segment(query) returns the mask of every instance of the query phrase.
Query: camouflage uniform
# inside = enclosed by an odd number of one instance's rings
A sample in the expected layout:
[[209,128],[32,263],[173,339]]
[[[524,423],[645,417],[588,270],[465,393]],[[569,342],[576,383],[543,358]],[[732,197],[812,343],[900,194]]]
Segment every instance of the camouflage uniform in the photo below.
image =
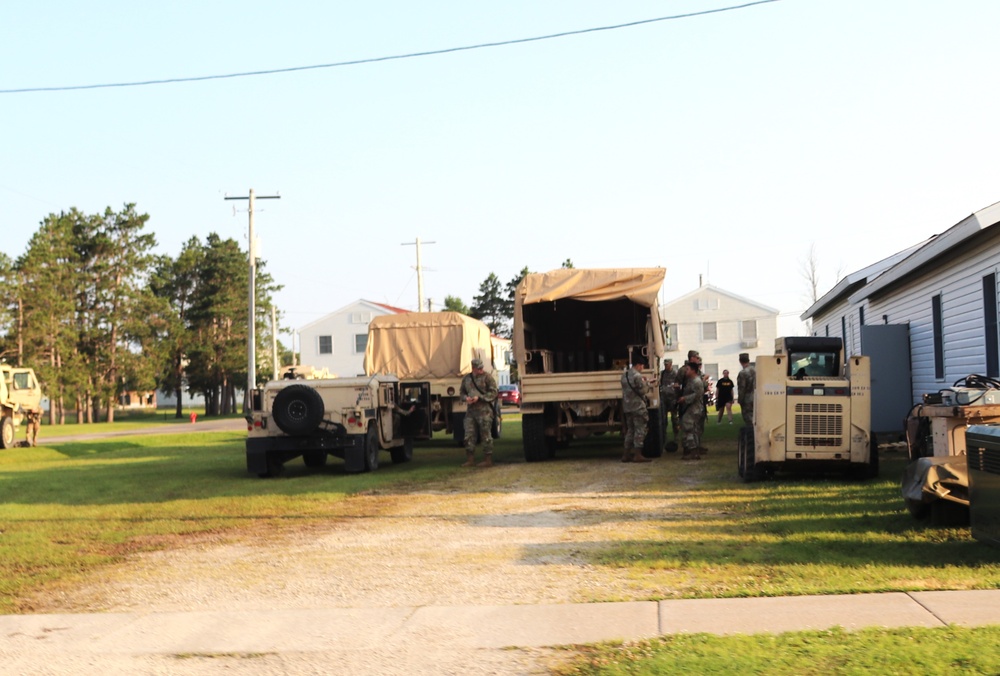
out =
[[690,374],[686,379],[679,400],[679,404],[682,410],[681,423],[683,454],[683,459],[700,459],[701,439],[705,413],[704,396],[704,380],[696,374]]
[[679,416],[677,413],[677,399],[678,389],[674,388],[678,377],[678,368],[671,363],[670,365],[665,367],[661,373],[660,380],[660,387],[661,405],[664,409],[665,415],[669,421],[670,427],[674,434],[675,440],[678,435],[679,423]]
[[[737,378],[738,400],[745,426],[753,426],[753,421],[754,392],[756,379],[754,366],[748,362],[742,369]],[[744,356],[749,356],[745,353],[740,355],[742,365]]]
[[28,446],[33,447],[37,446],[37,440],[38,434],[41,424],[41,412],[39,411],[27,413],[26,420],[26,442]]
[[494,405],[498,396],[498,389],[495,379],[489,373],[483,372],[478,374],[472,373],[468,374],[463,378],[459,393],[460,398],[463,402],[466,397],[478,397],[477,401],[468,405],[464,423],[464,442],[466,453],[470,460],[474,456],[477,440],[481,441],[487,464],[491,461],[493,449],[492,427],[494,412]]
[[621,379],[622,391],[622,406],[624,421],[624,445],[623,462],[636,461],[642,462],[646,459],[641,454],[648,430],[649,417],[646,396],[651,388],[636,368],[632,366],[624,372]]

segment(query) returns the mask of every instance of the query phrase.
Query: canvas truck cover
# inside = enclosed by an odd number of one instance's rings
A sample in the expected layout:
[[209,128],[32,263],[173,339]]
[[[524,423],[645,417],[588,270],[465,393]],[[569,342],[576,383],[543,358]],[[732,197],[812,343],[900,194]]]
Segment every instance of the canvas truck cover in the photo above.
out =
[[[522,309],[524,305],[568,299],[596,302],[626,299],[651,309],[651,319],[658,325],[659,315],[657,298],[665,277],[665,268],[568,269],[564,268],[544,273],[535,273],[527,275],[520,284],[515,294],[515,325],[520,325],[523,319]],[[515,351],[520,357],[523,353],[523,337],[520,332],[515,330],[513,338]],[[653,330],[657,353],[662,355],[663,349],[661,331]]]
[[456,312],[428,312],[424,313],[408,313],[378,316],[371,320],[364,362],[365,374],[386,373],[396,374],[400,379],[431,379],[460,377],[471,372],[471,361],[475,358],[482,359],[488,371],[493,371],[491,330],[481,321]]

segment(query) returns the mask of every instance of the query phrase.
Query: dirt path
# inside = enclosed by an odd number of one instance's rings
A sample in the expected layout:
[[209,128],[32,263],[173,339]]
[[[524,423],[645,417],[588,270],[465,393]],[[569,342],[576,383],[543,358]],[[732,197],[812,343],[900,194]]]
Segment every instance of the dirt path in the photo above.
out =
[[[275,533],[274,528],[232,539],[202,537],[173,549],[144,554],[79,586],[35,600],[38,612],[147,612],[318,608],[389,608],[403,606],[501,605],[621,600],[650,597],[643,585],[608,568],[587,563],[586,550],[618,539],[649,539],[652,519],[670,508],[671,495],[652,488],[680,464],[670,459],[642,466],[590,459],[533,465],[515,463],[469,473],[414,493],[376,493],[358,496],[333,506],[334,514],[329,519],[305,521]],[[307,673],[328,660],[353,673],[460,674],[543,674],[560,653],[547,651],[483,650],[455,644],[446,636],[425,637],[419,646],[395,646],[385,650],[296,655],[291,668],[288,656],[262,656],[247,663],[234,658],[225,667],[235,673]],[[577,490],[538,490],[537,472],[553,477],[570,476]],[[188,670],[168,673],[198,673],[196,661],[184,664]]]

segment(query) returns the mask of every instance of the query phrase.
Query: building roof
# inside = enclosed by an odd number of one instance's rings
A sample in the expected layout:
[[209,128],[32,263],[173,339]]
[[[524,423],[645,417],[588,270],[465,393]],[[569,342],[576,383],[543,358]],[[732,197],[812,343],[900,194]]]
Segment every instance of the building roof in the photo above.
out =
[[845,276],[831,289],[800,315],[800,319],[804,321],[822,313],[826,309],[842,301],[862,288],[871,279],[875,278],[910,255],[916,250],[928,243],[928,239],[862,269]]
[[381,303],[370,301],[363,299],[358,299],[320,318],[315,320],[300,328],[299,331],[304,331],[320,323],[325,321],[331,317],[352,309],[357,305],[361,304],[376,308],[383,312],[393,314],[406,313],[411,311],[404,309]]
[[698,296],[701,292],[710,291],[725,296],[743,303],[757,308],[769,314],[779,315],[779,310],[762,304],[739,295],[709,284],[705,284],[684,295],[669,301],[663,303],[663,307],[673,305]]
[[1000,223],[1000,201],[977,211],[942,233],[928,240],[908,255],[850,296],[850,303],[859,303],[868,298],[881,295],[900,285],[913,276],[926,270],[927,266],[953,255],[958,248],[986,230]]

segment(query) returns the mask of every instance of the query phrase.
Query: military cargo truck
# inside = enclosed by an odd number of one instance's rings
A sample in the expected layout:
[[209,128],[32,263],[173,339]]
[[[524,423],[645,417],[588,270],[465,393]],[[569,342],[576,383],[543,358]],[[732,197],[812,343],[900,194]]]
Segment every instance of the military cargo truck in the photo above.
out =
[[879,471],[878,443],[871,429],[871,387],[870,362],[868,356],[852,356],[845,359],[842,339],[835,337],[778,337],[774,355],[756,357],[756,386],[754,392],[753,426],[740,428],[738,444],[738,473],[745,482],[757,481],[780,471],[805,472],[843,472],[863,477],[876,477]]
[[[467,407],[458,397],[463,377],[471,372],[472,359],[482,359],[487,372],[496,374],[490,328],[481,321],[456,312],[445,312],[403,313],[374,317],[370,324],[364,363],[365,375],[393,374],[404,380],[426,381],[430,384],[431,424],[433,431],[445,430],[458,444],[464,440],[464,420]],[[493,437],[499,438],[502,419],[498,400],[494,412]]]
[[251,405],[246,417],[248,428],[246,451],[248,471],[261,477],[272,477],[280,474],[285,463],[301,456],[307,468],[318,468],[325,465],[330,455],[343,459],[346,472],[366,472],[378,469],[380,451],[388,451],[394,464],[408,462],[412,457],[414,440],[430,438],[430,388],[427,382],[403,382],[391,375],[350,378],[297,378],[293,372],[291,376],[267,384],[251,392]]
[[623,424],[621,376],[627,365],[640,359],[645,362],[651,387],[649,404],[650,424],[643,452],[647,457],[661,456],[665,442],[666,417],[658,399],[660,363],[664,350],[664,335],[656,300],[666,272],[661,268],[597,269],[563,269],[527,275],[516,288],[513,324],[513,349],[520,380],[525,460],[532,462],[554,457],[556,449],[567,446],[573,439],[610,432],[621,432]]
[[3,362],[0,366],[0,448],[11,448],[15,446],[18,426],[30,415],[40,416],[42,395],[40,386],[33,369],[24,367],[15,367]]

